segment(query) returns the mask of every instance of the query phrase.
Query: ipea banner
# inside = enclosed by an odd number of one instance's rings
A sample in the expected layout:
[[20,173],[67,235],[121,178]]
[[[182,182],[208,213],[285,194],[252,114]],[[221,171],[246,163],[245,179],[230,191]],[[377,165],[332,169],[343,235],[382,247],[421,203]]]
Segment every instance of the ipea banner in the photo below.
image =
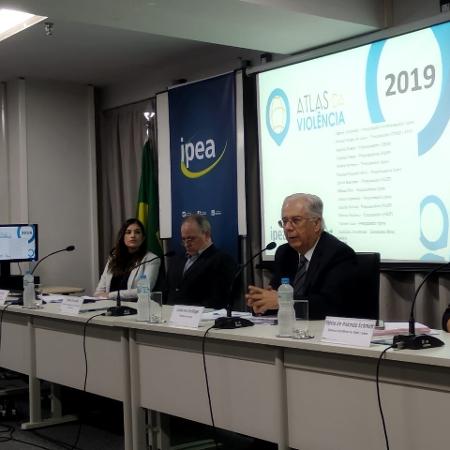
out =
[[224,75],[171,89],[169,93],[169,112],[170,134],[172,211],[172,235],[175,241],[179,238],[182,219],[192,214],[203,214],[211,223],[213,241],[217,246],[237,259],[238,244],[237,239],[237,190],[236,157],[235,94],[235,82],[234,73]]

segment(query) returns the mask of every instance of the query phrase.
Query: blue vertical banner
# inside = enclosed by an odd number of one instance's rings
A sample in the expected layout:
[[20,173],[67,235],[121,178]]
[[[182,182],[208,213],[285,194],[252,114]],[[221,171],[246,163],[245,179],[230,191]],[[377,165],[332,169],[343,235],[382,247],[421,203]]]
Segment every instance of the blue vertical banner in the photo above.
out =
[[206,216],[212,225],[212,235],[214,243],[220,248],[236,258],[238,253],[236,143],[235,100],[235,75],[231,73],[206,80],[175,88],[169,91],[170,154],[171,166],[172,234],[176,241],[180,234],[180,226],[183,218],[194,213]]

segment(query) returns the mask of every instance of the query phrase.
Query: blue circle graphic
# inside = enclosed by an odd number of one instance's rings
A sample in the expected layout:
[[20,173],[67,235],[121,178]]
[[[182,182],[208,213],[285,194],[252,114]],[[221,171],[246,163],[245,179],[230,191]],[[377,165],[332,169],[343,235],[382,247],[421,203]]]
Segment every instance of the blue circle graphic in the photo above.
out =
[[[442,200],[438,197],[434,195],[429,195],[423,199],[420,205],[420,241],[427,249],[432,250],[436,250],[441,249],[446,247],[448,242],[448,233],[449,223],[447,211],[445,205]],[[426,238],[422,230],[422,217],[423,211],[426,206],[432,204],[436,205],[440,211],[443,221],[442,230],[440,235],[435,241],[431,241]]]
[[[280,146],[287,134],[289,128],[290,122],[290,110],[288,98],[284,91],[279,88],[275,88],[271,93],[268,99],[266,107],[266,125],[270,135],[275,142]],[[273,104],[276,100],[281,103],[275,108],[280,109],[284,108],[285,120],[284,124],[280,124],[280,128],[275,130],[272,125],[271,115],[273,111]]]

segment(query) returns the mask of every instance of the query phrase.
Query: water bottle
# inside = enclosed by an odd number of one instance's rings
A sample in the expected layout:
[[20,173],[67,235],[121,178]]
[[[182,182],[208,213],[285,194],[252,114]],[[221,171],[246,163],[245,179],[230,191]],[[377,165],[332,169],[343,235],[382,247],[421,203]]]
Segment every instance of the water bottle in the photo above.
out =
[[137,294],[138,298],[137,305],[137,314],[136,321],[143,321],[148,322],[150,319],[150,291],[149,284],[147,278],[144,273],[139,279],[137,285]]
[[280,287],[278,289],[278,303],[279,305],[277,318],[278,320],[278,336],[283,337],[291,337],[295,326],[295,312],[293,298],[294,291],[292,286],[289,283],[289,278],[282,278]]
[[35,293],[34,276],[28,270],[23,277],[23,306],[26,307],[31,308],[35,306]]

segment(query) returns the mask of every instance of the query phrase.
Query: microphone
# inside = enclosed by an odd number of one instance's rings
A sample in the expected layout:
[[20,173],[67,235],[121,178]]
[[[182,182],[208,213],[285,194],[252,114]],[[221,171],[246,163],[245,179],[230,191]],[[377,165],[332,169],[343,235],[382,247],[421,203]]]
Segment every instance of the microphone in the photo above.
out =
[[44,260],[53,255],[65,251],[70,252],[76,249],[74,245],[70,245],[65,248],[50,253],[38,261],[36,265],[31,272],[32,276],[33,275],[36,269]]
[[[132,307],[124,306],[121,303],[120,292],[120,288],[117,292],[116,302],[116,306],[110,307],[107,309],[105,315],[112,316],[121,316],[132,315],[137,314],[137,309]],[[175,255],[175,251],[169,251],[164,254],[160,256],[157,256],[149,260],[140,262],[134,266],[131,270],[133,270],[141,266],[152,262],[158,259],[165,257],[171,257]],[[123,280],[125,276],[121,279]]]
[[271,242],[265,246],[265,247],[255,254],[243,264],[239,267],[234,276],[230,286],[229,295],[230,300],[227,306],[227,317],[221,317],[215,320],[214,328],[225,329],[231,329],[251,326],[255,325],[249,320],[244,318],[236,317],[232,317],[232,300],[231,296],[233,289],[236,280],[247,266],[257,257],[265,251],[274,249],[278,245],[274,242]]
[[417,336],[415,333],[415,315],[414,313],[416,300],[419,292],[425,283],[433,274],[450,265],[450,262],[440,265],[429,272],[428,272],[417,288],[412,302],[409,321],[409,335],[396,335],[393,339],[393,344],[398,345],[402,348],[417,350],[427,348],[431,348],[443,346],[444,342],[434,336],[422,334]]

